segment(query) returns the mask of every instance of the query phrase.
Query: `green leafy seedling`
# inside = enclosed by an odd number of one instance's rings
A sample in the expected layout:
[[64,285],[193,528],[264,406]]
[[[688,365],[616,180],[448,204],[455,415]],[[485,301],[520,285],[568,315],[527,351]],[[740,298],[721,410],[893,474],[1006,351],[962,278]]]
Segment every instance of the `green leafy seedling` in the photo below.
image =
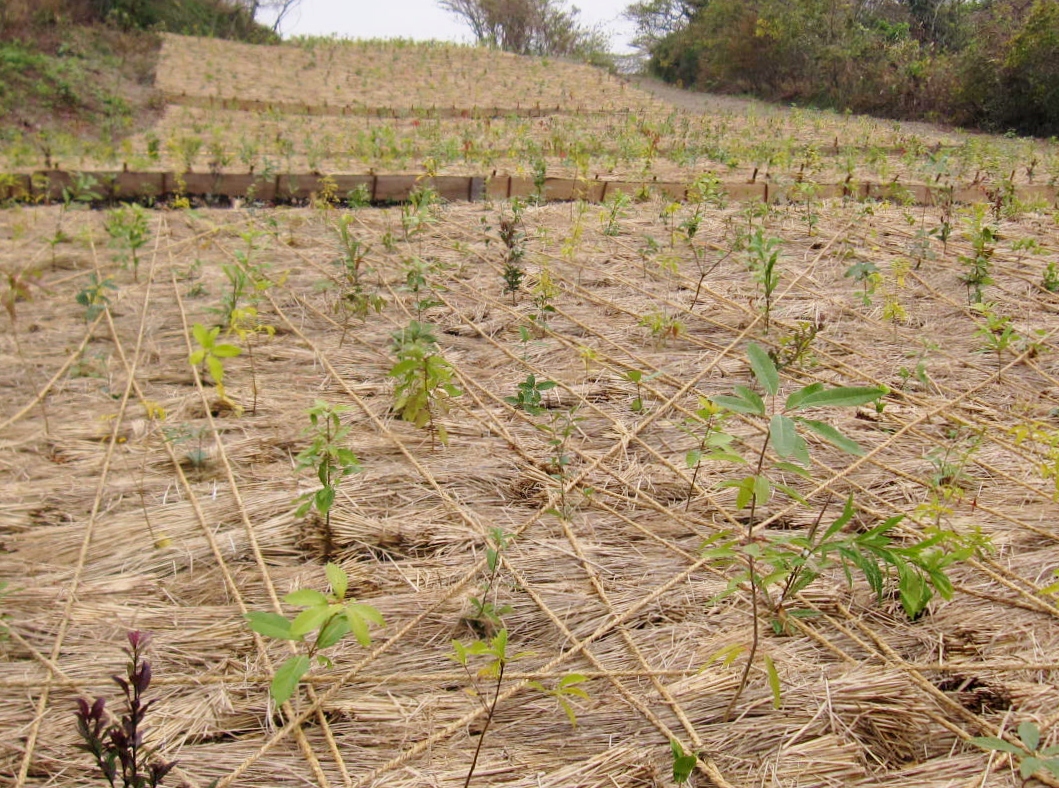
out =
[[682,427],[683,431],[696,441],[696,445],[685,454],[686,467],[694,472],[689,483],[685,507],[685,512],[689,507],[703,460],[745,463],[745,459],[730,448],[735,437],[720,430],[719,426],[726,416],[718,406],[707,398],[700,395],[698,408]]
[[350,632],[363,648],[372,643],[370,625],[384,626],[384,619],[377,609],[370,605],[347,598],[348,575],[338,564],[328,563],[324,569],[332,592],[327,594],[311,589],[300,589],[286,595],[283,600],[287,604],[303,610],[290,620],[279,613],[254,611],[245,615],[251,630],[267,637],[304,644],[305,650],[283,662],[276,671],[270,686],[270,693],[277,704],[281,705],[289,699],[301,680],[310,669],[314,661],[325,667],[332,667],[331,660],[319,652],[336,644]]
[[114,291],[118,289],[110,277],[100,278],[98,274],[92,272],[89,276],[89,282],[76,296],[76,303],[85,308],[84,319],[87,324],[96,318],[110,302],[106,291]]
[[398,359],[387,375],[396,380],[394,410],[404,420],[430,429],[432,442],[435,435],[444,446],[448,441],[448,433],[436,417],[448,412],[454,399],[463,393],[453,382],[454,370],[438,350],[436,338],[430,325],[412,320],[406,328],[392,335],[392,347]]
[[541,405],[542,399],[542,393],[554,388],[557,384],[553,381],[547,380],[537,381],[534,374],[530,373],[525,380],[517,384],[517,395],[505,397],[504,401],[517,407],[532,415],[539,415],[547,410]]
[[673,761],[672,774],[674,782],[681,784],[685,783],[689,780],[697,762],[697,756],[694,752],[686,753],[678,740],[672,738],[670,745]]
[[985,323],[975,330],[975,335],[983,341],[982,351],[994,353],[997,361],[997,383],[1002,382],[1003,353],[1010,348],[1022,338],[1015,330],[1010,317],[998,314],[991,304],[976,303],[972,308],[979,312],[984,318]]
[[258,394],[255,359],[253,350],[256,337],[263,335],[270,337],[275,335],[275,327],[262,321],[256,307],[248,306],[243,308],[236,309],[232,312],[229,329],[237,335],[246,345],[250,364],[252,395],[251,413],[256,415],[256,409]]
[[636,393],[630,405],[630,409],[635,413],[641,413],[645,407],[642,390],[642,386],[662,374],[656,371],[650,374],[646,374],[640,370],[631,369],[626,371],[623,375],[624,379],[634,384]]
[[237,346],[217,341],[221,330],[219,326],[208,329],[201,324],[195,323],[192,328],[192,335],[199,347],[191,353],[188,362],[194,366],[204,365],[210,374],[214,382],[220,399],[227,400],[223,383],[224,377],[224,360],[238,356],[243,351]]
[[117,257],[126,267],[131,265],[134,276],[134,281],[138,280],[139,251],[149,240],[146,209],[134,203],[109,211],[104,226],[111,239],[111,246],[117,249]]
[[[487,661],[477,672],[477,678],[496,680],[491,702],[486,705],[487,716],[482,728],[471,764],[464,783],[464,788],[469,787],[487,733],[495,713],[505,670],[508,663],[530,656],[532,652],[526,651],[509,654],[507,649],[509,637],[506,627],[495,634],[492,638],[479,640],[467,645],[458,640],[452,641],[453,651],[449,656],[467,671],[473,681],[477,684],[476,677],[470,673],[469,666],[471,657],[484,657]],[[477,696],[482,697],[480,690]]]
[[472,607],[472,614],[466,619],[475,633],[487,633],[503,627],[502,616],[512,611],[511,606],[505,603],[498,603],[496,596],[496,583],[501,565],[501,556],[510,543],[511,538],[501,527],[497,526],[489,530],[489,542],[486,548],[487,567],[488,575],[481,585],[477,596],[469,596]]
[[760,226],[750,238],[747,246],[748,256],[748,266],[755,281],[760,286],[763,297],[766,335],[769,330],[773,296],[778,286],[780,277],[777,267],[779,256],[780,239],[765,236]]
[[849,267],[844,274],[845,277],[851,278],[861,286],[860,299],[864,306],[872,306],[872,296],[882,278],[878,268],[872,261],[860,260]]
[[576,712],[570,701],[571,696],[587,700],[590,696],[580,685],[588,679],[583,674],[572,673],[564,676],[558,680],[553,688],[549,689],[539,682],[531,680],[528,685],[546,695],[554,698],[567,717],[572,727],[577,728]]
[[1046,770],[1054,776],[1059,778],[1059,745],[1041,748],[1041,733],[1035,722],[1027,720],[1019,724],[1018,729],[1020,744],[1014,744],[998,737],[973,737],[970,741],[983,749],[1002,752],[1019,759],[1019,775],[1025,783],[1037,772],[1042,769]]
[[330,512],[336,498],[338,481],[361,470],[361,466],[353,451],[341,444],[348,436],[351,427],[341,424],[340,415],[348,409],[344,406],[328,404],[322,401],[318,401],[307,411],[311,424],[306,432],[311,438],[311,443],[296,456],[296,469],[313,468],[320,482],[321,487],[300,497],[301,504],[296,511],[296,516],[305,516],[313,508],[324,517],[326,526],[330,527]]

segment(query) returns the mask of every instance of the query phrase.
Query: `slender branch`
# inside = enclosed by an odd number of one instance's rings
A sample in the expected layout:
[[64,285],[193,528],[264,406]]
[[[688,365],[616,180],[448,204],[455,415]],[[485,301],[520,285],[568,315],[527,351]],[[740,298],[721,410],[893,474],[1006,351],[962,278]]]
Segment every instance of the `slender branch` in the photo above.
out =
[[[754,555],[747,555],[747,561],[752,600],[752,612],[753,626],[751,647],[736,691],[726,708],[722,718],[724,722],[728,721],[736,703],[741,696],[748,682],[749,674],[759,646],[760,634],[758,596],[758,588]],[[748,526],[744,544],[749,544],[752,540],[757,504],[756,490],[752,495]],[[767,447],[769,436],[766,432],[758,458],[754,478],[760,477]]]
[[494,696],[489,708],[477,745],[463,788],[468,788],[475,770],[478,758],[489,727],[494,715],[500,692],[504,672],[506,665],[506,660],[500,659],[499,666]]

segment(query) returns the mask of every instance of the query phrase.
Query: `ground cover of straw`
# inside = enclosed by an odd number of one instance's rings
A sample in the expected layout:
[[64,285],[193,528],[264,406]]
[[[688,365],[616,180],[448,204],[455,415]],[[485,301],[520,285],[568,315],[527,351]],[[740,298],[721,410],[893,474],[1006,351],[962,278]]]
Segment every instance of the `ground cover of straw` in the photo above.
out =
[[[711,270],[695,299],[700,270],[678,242],[673,272],[638,254],[645,235],[668,239],[660,201],[635,205],[614,236],[602,235],[598,207],[557,204],[526,209],[528,291],[546,268],[559,288],[546,329],[534,331],[532,297],[502,295],[499,217],[511,210],[500,203],[443,206],[423,233],[403,241],[399,208],[357,210],[352,229],[371,247],[369,283],[389,301],[382,313],[346,325],[340,312],[334,209],[157,211],[137,281],[113,262],[100,212],[21,207],[0,213],[0,260],[7,271],[40,265],[44,274],[0,337],[5,370],[0,391],[0,574],[12,587],[3,601],[11,636],[1,644],[0,771],[20,786],[95,784],[87,755],[75,749],[74,698],[114,693],[125,630],[151,630],[156,702],[149,736],[189,785],[462,785],[485,715],[467,676],[447,657],[452,639],[473,639],[469,599],[483,581],[488,529],[512,533],[497,589],[514,650],[532,652],[510,666],[474,784],[522,786],[644,786],[669,784],[671,737],[704,754],[696,785],[1016,786],[1009,764],[963,741],[1032,719],[1055,742],[1059,640],[1055,599],[1042,592],[1059,566],[1053,480],[1045,472],[1059,404],[1056,297],[1039,286],[1059,243],[1052,215],[1026,213],[1002,220],[988,298],[1040,347],[997,359],[981,352],[957,257],[971,249],[961,229],[898,285],[893,265],[909,258],[917,229],[938,223],[937,210],[832,202],[811,235],[801,208],[780,207],[758,221],[783,242],[780,286],[767,335],[759,296],[741,254],[724,256],[747,207],[710,208],[698,236]],[[967,458],[943,528],[989,536],[993,549],[951,569],[957,592],[911,623],[892,594],[877,601],[864,583],[829,574],[805,592],[801,604],[819,613],[790,635],[762,637],[782,680],[782,708],[775,710],[764,672],[756,667],[730,721],[722,720],[742,666],[709,661],[721,649],[750,642],[752,613],[746,588],[714,605],[732,570],[700,558],[702,542],[739,524],[731,492],[717,485],[741,472],[735,465],[707,464],[692,491],[683,455],[693,443],[679,428],[698,400],[751,381],[744,348],[752,340],[774,348],[803,322],[820,326],[810,359],[783,373],[785,390],[810,382],[891,386],[885,406],[827,415],[869,451],[859,460],[814,443],[814,481],[790,480],[818,507],[854,495],[859,529],[903,512],[902,538],[917,539],[935,520],[921,508],[939,491],[931,451]],[[368,651],[344,642],[296,699],[297,719],[285,721],[268,702],[269,669],[288,654],[281,645],[256,643],[241,617],[297,587],[325,588],[323,562],[338,561],[351,576],[351,591],[387,618]],[[445,448],[392,412],[389,336],[415,316],[403,269],[411,255],[436,263],[428,279],[439,302],[425,313],[464,393],[444,422],[452,439]],[[256,344],[257,410],[246,354],[228,362],[227,390],[247,412],[225,409],[188,364],[190,325],[214,321],[225,283],[220,265],[234,262],[250,229],[261,232],[251,259],[268,266],[276,283],[258,305],[276,334]],[[320,399],[343,405],[363,471],[343,482],[329,532],[318,519],[295,517],[295,499],[315,481],[292,464],[305,442],[306,409]],[[571,407],[581,419],[569,445],[568,520],[554,516],[559,490],[540,423]],[[590,700],[576,702],[577,728],[528,679],[550,686],[569,671],[585,674]],[[110,310],[89,323],[75,298],[92,272],[115,277]],[[504,401],[528,374],[558,382],[535,418]],[[766,508],[768,530],[804,532],[816,515],[779,497]],[[845,272],[857,260],[873,261],[885,277],[870,306],[862,304]],[[662,342],[638,322],[653,310],[680,319],[685,331]],[[194,468],[185,455],[197,445],[165,439],[180,427],[202,431],[209,462]],[[907,311],[904,320],[884,319],[883,295],[889,288]],[[652,375],[637,413],[628,370]],[[731,429],[757,447],[761,426],[736,420]],[[1044,247],[1029,254],[1010,244],[1034,236]],[[564,252],[582,210],[583,237]],[[49,245],[59,221],[70,241]],[[1023,425],[1038,435],[1019,441],[1011,429]]]

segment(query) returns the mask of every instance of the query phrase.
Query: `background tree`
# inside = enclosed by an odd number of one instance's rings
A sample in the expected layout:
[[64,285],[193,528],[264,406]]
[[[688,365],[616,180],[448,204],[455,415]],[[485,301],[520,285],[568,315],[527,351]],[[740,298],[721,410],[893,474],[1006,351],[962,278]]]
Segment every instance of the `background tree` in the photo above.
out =
[[647,54],[650,73],[672,82],[715,92],[749,93],[786,103],[798,102],[900,118],[921,118],[1002,131],[1012,130],[1045,136],[1059,134],[1059,0],[637,0],[625,13],[638,26],[635,44]]
[[559,0],[438,0],[438,5],[467,24],[478,44],[492,46],[517,54],[543,56],[569,56],[589,59],[606,51],[608,44],[606,36],[597,28],[583,26],[578,20],[579,12],[575,7],[567,7]]
[[249,13],[252,19],[260,22],[262,18],[271,20],[271,28],[274,32],[278,33],[285,18],[301,4],[301,0],[239,0]]

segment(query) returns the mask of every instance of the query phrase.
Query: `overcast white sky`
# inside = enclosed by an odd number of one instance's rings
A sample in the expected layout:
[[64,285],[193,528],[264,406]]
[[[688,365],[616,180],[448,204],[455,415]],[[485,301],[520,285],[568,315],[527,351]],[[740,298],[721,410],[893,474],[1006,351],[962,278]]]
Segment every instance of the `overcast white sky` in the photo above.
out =
[[[439,8],[435,0],[302,0],[301,4],[284,23],[283,35],[335,35],[351,38],[378,38],[399,37],[417,39],[436,39],[470,42],[470,33],[454,17]],[[566,3],[580,9],[580,20],[587,25],[603,24],[611,34],[612,49],[623,52],[632,33],[631,25],[621,18],[622,11],[633,0],[576,0]]]

